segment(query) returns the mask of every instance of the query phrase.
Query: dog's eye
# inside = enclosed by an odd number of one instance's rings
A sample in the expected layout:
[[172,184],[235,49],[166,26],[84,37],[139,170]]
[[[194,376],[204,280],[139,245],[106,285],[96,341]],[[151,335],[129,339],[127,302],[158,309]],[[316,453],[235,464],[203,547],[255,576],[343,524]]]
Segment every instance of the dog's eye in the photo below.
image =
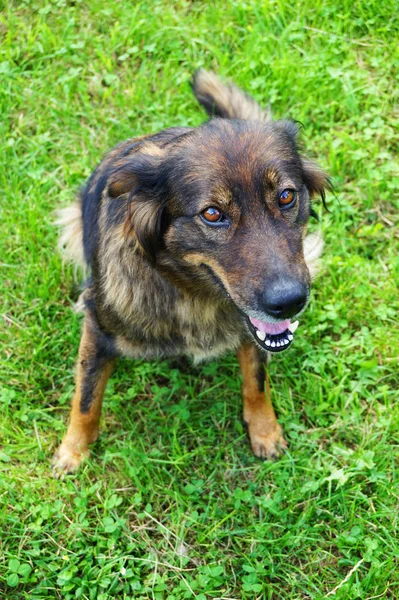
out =
[[201,212],[201,217],[206,223],[213,224],[217,224],[222,222],[226,219],[224,215],[218,208],[214,207],[209,207]]
[[279,197],[279,205],[282,210],[293,207],[295,205],[297,194],[296,196],[296,191],[291,189],[287,189],[282,192],[281,193]]

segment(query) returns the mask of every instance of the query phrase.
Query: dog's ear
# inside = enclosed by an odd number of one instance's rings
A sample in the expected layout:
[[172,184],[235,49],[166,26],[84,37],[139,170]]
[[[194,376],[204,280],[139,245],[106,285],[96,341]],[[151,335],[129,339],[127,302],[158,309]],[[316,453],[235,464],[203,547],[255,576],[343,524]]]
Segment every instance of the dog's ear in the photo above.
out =
[[306,159],[302,159],[304,182],[309,192],[310,197],[319,196],[321,197],[324,207],[326,208],[326,190],[332,190],[332,184],[328,175],[315,163]]
[[114,171],[109,184],[108,192],[111,197],[117,197],[127,193],[128,209],[126,215],[124,230],[126,235],[134,235],[139,245],[151,261],[155,262],[156,254],[162,244],[162,228],[164,211],[168,196],[168,167],[166,153],[154,145],[154,148],[144,147],[142,152],[133,155]]
[[[315,196],[320,196],[322,200],[324,207],[327,208],[325,199],[326,191],[333,189],[331,181],[328,175],[314,162],[305,158],[301,157],[304,182],[309,192],[311,198]],[[297,137],[302,125],[299,121],[287,120],[278,121],[277,123],[282,130],[291,140],[296,148],[301,152],[301,144],[297,142]]]

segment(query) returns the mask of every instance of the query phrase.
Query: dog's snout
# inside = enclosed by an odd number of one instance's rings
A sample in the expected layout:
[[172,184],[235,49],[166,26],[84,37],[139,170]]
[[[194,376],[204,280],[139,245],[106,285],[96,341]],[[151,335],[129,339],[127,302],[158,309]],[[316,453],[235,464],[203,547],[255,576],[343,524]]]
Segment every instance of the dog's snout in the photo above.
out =
[[279,279],[266,286],[263,297],[264,303],[264,309],[266,313],[278,319],[287,319],[294,316],[302,310],[306,304],[308,296],[308,287],[301,282],[295,279],[291,280],[283,280]]

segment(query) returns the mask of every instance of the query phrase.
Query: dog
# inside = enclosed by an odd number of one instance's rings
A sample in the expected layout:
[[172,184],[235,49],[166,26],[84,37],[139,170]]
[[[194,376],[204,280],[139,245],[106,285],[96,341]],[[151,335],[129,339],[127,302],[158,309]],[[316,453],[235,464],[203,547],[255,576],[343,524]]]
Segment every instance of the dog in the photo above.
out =
[[85,312],[69,428],[52,461],[57,477],[76,470],[89,452],[89,445],[98,438],[101,407],[106,384],[117,356],[151,359],[187,355],[198,362],[236,350],[242,374],[243,415],[254,454],[261,459],[276,458],[287,446],[275,414],[265,382],[265,356],[290,348],[298,322],[292,322],[308,305],[311,283],[322,248],[321,238],[306,235],[312,197],[319,196],[324,200],[330,184],[326,172],[300,154],[297,139],[299,126],[291,120],[274,120],[248,94],[212,73],[200,69],[191,81],[194,94],[211,118],[199,127],[176,127],[121,143],[111,150],[95,170],[76,203],[60,212],[58,222],[62,227],[60,242],[67,254],[89,273],[81,296]]

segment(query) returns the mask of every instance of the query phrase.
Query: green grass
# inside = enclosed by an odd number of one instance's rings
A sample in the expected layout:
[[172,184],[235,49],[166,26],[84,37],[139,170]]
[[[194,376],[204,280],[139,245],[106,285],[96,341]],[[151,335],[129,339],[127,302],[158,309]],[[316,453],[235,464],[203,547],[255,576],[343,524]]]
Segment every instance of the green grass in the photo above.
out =
[[[398,282],[399,278],[398,109],[399,19],[395,0],[294,0],[213,2],[24,0],[2,5],[0,63],[1,312],[0,595],[8,600],[49,598],[82,599],[240,599],[399,598],[398,490],[399,388]],[[68,204],[106,150],[123,139],[174,125],[198,125],[204,118],[186,83],[199,65],[213,69],[243,86],[263,104],[270,102],[275,116],[301,120],[306,148],[332,174],[338,198],[330,197],[330,213],[321,215],[326,244],[324,271],[316,284],[311,307],[303,318],[292,350],[272,361],[271,374],[275,405],[290,444],[289,453],[276,463],[261,463],[252,456],[241,419],[240,376],[234,356],[202,366],[121,361],[107,389],[101,437],[80,474],[59,482],[51,477],[50,459],[66,427],[81,320],[70,308],[78,293],[72,269],[63,265],[55,250],[57,235],[51,224],[53,208]]]

